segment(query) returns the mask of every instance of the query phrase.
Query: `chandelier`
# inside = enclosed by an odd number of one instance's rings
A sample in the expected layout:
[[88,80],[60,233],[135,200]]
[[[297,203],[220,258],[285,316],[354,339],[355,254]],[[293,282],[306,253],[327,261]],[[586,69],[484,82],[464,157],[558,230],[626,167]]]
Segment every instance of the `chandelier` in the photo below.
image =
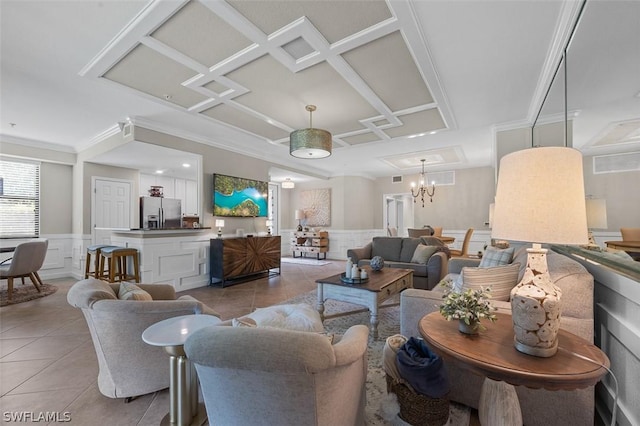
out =
[[290,155],[299,158],[324,158],[331,155],[332,143],[332,136],[330,132],[320,129],[316,129],[312,127],[312,114],[316,109],[316,105],[307,105],[305,109],[310,112],[310,123],[309,128],[296,130],[290,133]]
[[417,196],[421,196],[422,206],[424,209],[424,202],[425,202],[424,198],[425,194],[429,197],[431,203],[433,201],[432,198],[435,193],[435,184],[433,181],[430,190],[428,185],[425,186],[425,172],[424,167],[425,159],[421,159],[422,165],[422,171],[420,175],[420,186],[414,194],[414,190],[416,186],[415,182],[411,182],[411,193],[414,199],[414,203],[416,203]]

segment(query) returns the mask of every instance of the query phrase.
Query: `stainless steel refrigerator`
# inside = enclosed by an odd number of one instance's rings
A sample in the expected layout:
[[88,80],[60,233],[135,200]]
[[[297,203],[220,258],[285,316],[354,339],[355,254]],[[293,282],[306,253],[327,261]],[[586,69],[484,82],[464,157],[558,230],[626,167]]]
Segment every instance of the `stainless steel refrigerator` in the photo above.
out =
[[140,227],[144,229],[178,228],[181,227],[181,200],[158,197],[146,197],[140,197]]

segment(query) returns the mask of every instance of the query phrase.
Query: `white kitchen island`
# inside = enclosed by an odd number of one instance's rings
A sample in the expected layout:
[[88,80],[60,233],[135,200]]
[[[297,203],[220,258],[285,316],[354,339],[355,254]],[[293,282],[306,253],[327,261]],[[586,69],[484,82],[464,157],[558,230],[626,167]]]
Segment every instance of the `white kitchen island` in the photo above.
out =
[[172,284],[176,291],[180,291],[207,286],[209,281],[209,252],[210,239],[215,237],[210,228],[179,228],[175,229],[153,229],[147,230],[141,229],[112,231],[111,244],[119,246],[138,249],[140,256],[140,272],[141,282],[149,284],[157,283]]

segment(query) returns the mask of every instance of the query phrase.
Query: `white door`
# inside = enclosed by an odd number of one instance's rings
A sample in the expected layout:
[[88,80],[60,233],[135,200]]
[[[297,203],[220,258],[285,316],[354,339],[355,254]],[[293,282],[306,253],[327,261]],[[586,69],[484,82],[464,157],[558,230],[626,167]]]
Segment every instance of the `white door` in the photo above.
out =
[[131,225],[131,192],[132,182],[128,181],[118,180],[103,178],[93,178],[93,189],[92,218],[93,226],[92,239],[94,244],[111,243],[111,230],[118,229],[130,229]]

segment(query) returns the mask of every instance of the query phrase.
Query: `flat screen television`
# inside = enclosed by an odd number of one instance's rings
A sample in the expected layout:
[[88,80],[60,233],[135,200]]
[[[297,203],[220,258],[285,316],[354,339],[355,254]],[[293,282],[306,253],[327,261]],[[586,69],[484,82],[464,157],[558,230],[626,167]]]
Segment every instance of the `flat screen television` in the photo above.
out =
[[242,178],[218,174],[213,174],[214,186],[213,200],[214,208],[213,215],[225,217],[268,217],[268,182]]

